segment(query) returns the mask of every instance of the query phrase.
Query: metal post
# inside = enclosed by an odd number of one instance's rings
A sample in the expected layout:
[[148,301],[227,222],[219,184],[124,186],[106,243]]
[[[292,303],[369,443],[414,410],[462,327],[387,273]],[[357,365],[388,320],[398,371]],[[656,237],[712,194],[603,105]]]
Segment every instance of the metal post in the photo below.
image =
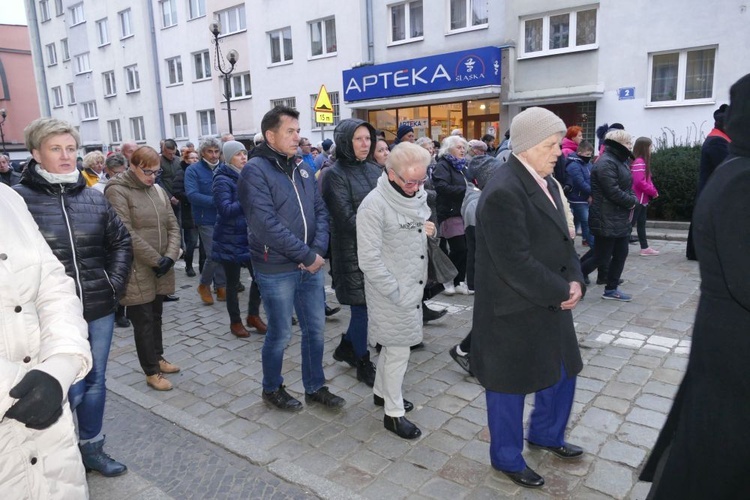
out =
[[226,57],[230,65],[229,69],[225,69],[221,56],[219,36],[221,32],[221,27],[217,20],[209,25],[209,29],[214,38],[213,42],[215,46],[215,61],[214,68],[220,72],[224,77],[224,95],[227,105],[228,123],[229,133],[233,135],[233,128],[231,112],[231,75],[239,56],[238,52],[233,49],[228,52]]
[[231,78],[229,74],[224,74],[225,88],[225,92],[224,92],[226,100],[228,119],[228,125],[229,133],[233,135],[233,129],[231,109]]
[[0,118],[2,118],[0,121],[0,140],[2,144],[2,154],[7,156],[6,146],[5,143],[3,125],[5,121],[7,116],[7,111],[3,108],[1,109],[0,110]]

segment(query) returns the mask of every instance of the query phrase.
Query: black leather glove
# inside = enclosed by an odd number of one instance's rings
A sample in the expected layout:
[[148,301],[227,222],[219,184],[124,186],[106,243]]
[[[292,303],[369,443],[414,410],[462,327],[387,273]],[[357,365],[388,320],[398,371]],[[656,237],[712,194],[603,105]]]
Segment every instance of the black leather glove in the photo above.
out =
[[52,376],[40,370],[31,370],[24,377],[9,393],[10,397],[18,400],[5,414],[5,416],[23,423],[29,428],[40,430],[48,428],[58,420],[62,413],[63,390],[59,382]]
[[165,275],[171,269],[174,264],[174,262],[171,258],[167,257],[161,257],[156,267],[152,268],[156,274],[156,277],[159,278]]

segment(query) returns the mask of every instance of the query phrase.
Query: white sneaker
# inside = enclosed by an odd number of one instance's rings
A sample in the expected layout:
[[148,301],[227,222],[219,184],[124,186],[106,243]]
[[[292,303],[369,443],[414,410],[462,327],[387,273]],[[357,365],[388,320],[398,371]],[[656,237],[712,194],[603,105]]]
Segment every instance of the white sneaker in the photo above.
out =
[[443,293],[446,295],[451,296],[455,295],[456,291],[456,286],[455,288],[453,284],[454,283],[451,282],[447,283],[443,283],[444,289]]
[[457,286],[455,288],[456,293],[458,293],[466,295],[473,295],[474,291],[469,289],[466,283],[462,282]]

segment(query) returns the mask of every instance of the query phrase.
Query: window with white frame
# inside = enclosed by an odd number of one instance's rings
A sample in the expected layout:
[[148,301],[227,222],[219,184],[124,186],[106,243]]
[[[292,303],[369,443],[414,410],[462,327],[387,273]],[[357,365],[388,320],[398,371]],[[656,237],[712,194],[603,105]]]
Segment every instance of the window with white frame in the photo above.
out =
[[182,70],[181,57],[177,55],[177,57],[166,59],[168,78],[168,84],[170,85],[183,84],[183,74]]
[[61,87],[58,86],[51,89],[52,93],[53,108],[59,108],[63,106],[63,99]]
[[81,119],[82,121],[98,119],[98,115],[97,110],[96,101],[88,101],[81,103],[80,107],[81,111]]
[[215,19],[220,23],[221,29],[221,35],[226,35],[246,30],[245,4],[241,4],[215,13]]
[[116,119],[117,120],[111,120],[107,122],[109,134],[110,143],[118,143],[122,142],[122,135],[121,131],[120,120]]
[[84,13],[83,3],[79,3],[69,8],[71,19],[70,25],[74,26],[85,22]]
[[62,61],[64,62],[70,60],[70,53],[69,49],[68,40],[69,39],[65,38],[60,41],[62,56]]
[[61,0],[55,0],[55,2],[56,16],[60,16],[64,15],[63,1]]
[[488,24],[488,0],[449,0],[449,31],[457,31],[475,28],[486,27]]
[[76,74],[81,74],[91,72],[90,64],[89,59],[89,52],[75,56]]
[[597,47],[597,8],[587,8],[582,9],[526,18],[521,20],[521,38],[523,42],[520,53],[524,56],[539,56],[583,50],[589,50]]
[[116,95],[116,84],[114,71],[110,71],[102,73],[103,81],[103,85],[104,97],[111,97]]
[[235,74],[231,76],[230,86],[231,98],[234,99],[248,97],[252,96],[250,72]]
[[200,135],[202,136],[217,135],[218,133],[215,114],[214,110],[203,110],[197,112],[198,116],[198,120],[200,128]]
[[121,39],[127,38],[133,35],[131,20],[131,9],[127,9],[118,13],[119,23],[120,25]]
[[47,58],[48,66],[53,66],[57,64],[57,60],[56,47],[54,43],[53,43],[46,45]]
[[271,62],[273,64],[292,61],[293,57],[292,40],[291,27],[288,27],[274,31],[269,32]]
[[422,0],[418,0],[390,6],[390,43],[414,41],[423,39],[424,32],[423,23],[423,4]]
[[[333,126],[338,125],[340,121],[340,115],[339,92],[336,91],[332,92],[328,92],[329,97],[331,101],[333,108],[333,114],[334,124],[326,124]],[[318,98],[318,94],[310,94],[310,109],[313,109]],[[311,120],[312,118],[312,128],[315,129],[320,128],[320,124],[315,120],[315,113],[312,113]]]
[[205,16],[206,12],[205,0],[189,0],[189,18],[192,19]]
[[337,50],[335,17],[323,20],[309,22],[311,46],[311,55],[314,57],[318,56],[335,54]]
[[177,24],[177,17],[176,0],[160,0],[161,7],[162,19],[162,27],[165,28],[173,26]]
[[130,118],[131,134],[133,138],[136,142],[143,142],[146,140],[145,127],[144,120],[142,116],[140,117]]
[[200,52],[193,54],[194,70],[195,80],[200,80],[207,79],[211,77],[211,66],[210,55],[208,50]]
[[175,139],[185,139],[189,137],[188,131],[187,114],[185,113],[178,113],[176,114],[172,114],[171,116],[173,128],[173,135]]
[[126,88],[126,93],[136,92],[140,91],[140,86],[139,73],[137,65],[132,65],[124,68],[125,72]]
[[96,21],[97,34],[98,38],[98,46],[100,47],[109,44],[108,23],[107,18]]
[[51,19],[49,8],[49,4],[48,0],[39,0],[39,9],[40,13],[39,17],[41,22],[45,22]]
[[654,104],[671,103],[693,103],[712,100],[714,93],[714,78],[716,54],[716,47],[696,48],[664,53],[649,54],[650,78],[649,102]]
[[290,97],[288,98],[283,98],[271,100],[271,108],[278,106],[284,106],[296,109],[296,97]]
[[72,105],[76,104],[76,99],[75,88],[73,83],[71,83],[67,84],[68,104]]

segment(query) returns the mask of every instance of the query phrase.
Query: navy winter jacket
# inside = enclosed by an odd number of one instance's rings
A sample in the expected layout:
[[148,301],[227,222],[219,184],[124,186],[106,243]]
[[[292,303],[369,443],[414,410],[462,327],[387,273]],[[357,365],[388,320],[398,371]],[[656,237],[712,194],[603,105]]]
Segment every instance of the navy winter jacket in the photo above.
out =
[[247,222],[238,198],[237,187],[239,175],[230,165],[222,164],[215,169],[212,189],[214,204],[217,211],[217,218],[214,228],[212,253],[211,258],[215,261],[242,263],[250,261],[250,255],[248,243]]
[[216,209],[213,201],[212,188],[213,176],[214,172],[202,158],[201,160],[189,166],[185,172],[184,181],[184,188],[192,209],[194,221],[197,226],[208,225],[213,226],[216,221]]
[[308,266],[313,264],[317,255],[325,256],[329,241],[328,213],[311,169],[303,162],[299,165],[295,165],[294,159],[278,153],[264,143],[253,150],[252,157],[240,175],[238,187],[239,200],[248,221],[250,235],[249,242],[252,263],[255,271],[263,273],[282,273],[297,270],[300,263]]
[[565,193],[569,201],[573,203],[580,203],[584,202],[588,203],[588,199],[591,195],[591,172],[592,164],[589,162],[584,163],[582,159],[575,153],[569,153],[566,168],[566,185],[570,185],[571,189]]

